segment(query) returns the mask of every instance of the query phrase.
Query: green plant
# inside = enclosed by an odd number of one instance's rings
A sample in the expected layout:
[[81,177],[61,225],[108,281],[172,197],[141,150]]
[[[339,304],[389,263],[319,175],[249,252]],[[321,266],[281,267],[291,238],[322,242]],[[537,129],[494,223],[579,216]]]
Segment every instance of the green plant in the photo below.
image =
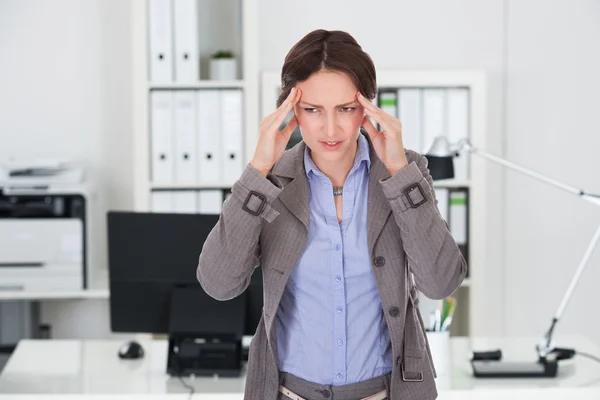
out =
[[220,50],[214,53],[213,52],[212,58],[217,59],[223,59],[230,58],[234,58],[234,55],[232,51],[228,50]]

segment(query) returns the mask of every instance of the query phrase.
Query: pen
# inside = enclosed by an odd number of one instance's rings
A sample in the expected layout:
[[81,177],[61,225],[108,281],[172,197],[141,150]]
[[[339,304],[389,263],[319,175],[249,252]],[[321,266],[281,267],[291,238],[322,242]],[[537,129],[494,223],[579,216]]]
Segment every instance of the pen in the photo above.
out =
[[443,325],[442,323],[441,331],[446,331],[450,325],[452,320],[452,316],[448,316],[444,321]]
[[435,324],[434,331],[436,331],[440,329],[441,327],[441,312],[438,307],[435,312]]

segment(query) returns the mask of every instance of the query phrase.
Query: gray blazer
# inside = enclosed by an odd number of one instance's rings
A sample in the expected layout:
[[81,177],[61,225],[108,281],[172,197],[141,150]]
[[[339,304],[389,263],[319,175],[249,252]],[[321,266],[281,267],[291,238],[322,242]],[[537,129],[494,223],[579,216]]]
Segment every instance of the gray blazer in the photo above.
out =
[[[430,298],[440,299],[450,295],[458,288],[466,274],[466,262],[439,212],[426,158],[412,150],[405,150],[409,165],[393,177],[376,154],[369,139],[371,163],[368,208],[368,246],[372,259],[372,267],[390,334],[394,361],[390,390],[390,400],[437,399],[436,375],[418,306],[417,289]],[[309,225],[309,210],[308,185],[303,159],[306,144],[302,141],[286,152],[273,167],[266,179],[248,164],[239,179],[232,187],[232,195],[224,203],[220,218],[203,245],[197,269],[197,279],[204,290],[216,300],[229,300],[239,295],[247,288],[254,269],[260,265],[263,270],[264,304],[263,313],[250,347],[244,399],[254,400],[277,399],[281,376],[278,367],[277,345],[274,320],[288,277],[306,247]]]

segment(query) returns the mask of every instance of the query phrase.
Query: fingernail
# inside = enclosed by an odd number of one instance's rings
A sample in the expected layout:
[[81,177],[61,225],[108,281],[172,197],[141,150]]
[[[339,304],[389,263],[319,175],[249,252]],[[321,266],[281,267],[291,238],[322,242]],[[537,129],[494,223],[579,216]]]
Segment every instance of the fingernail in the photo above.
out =
[[295,93],[295,89],[297,88],[292,88],[290,92],[290,94],[294,94]]

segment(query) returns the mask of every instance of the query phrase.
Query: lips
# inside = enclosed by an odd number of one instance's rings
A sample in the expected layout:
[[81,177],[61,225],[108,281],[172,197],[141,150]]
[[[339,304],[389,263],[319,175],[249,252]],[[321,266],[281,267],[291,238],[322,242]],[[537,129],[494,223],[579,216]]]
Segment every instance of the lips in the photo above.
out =
[[340,144],[344,141],[321,141],[321,142],[325,149],[330,150],[336,150],[342,145]]

